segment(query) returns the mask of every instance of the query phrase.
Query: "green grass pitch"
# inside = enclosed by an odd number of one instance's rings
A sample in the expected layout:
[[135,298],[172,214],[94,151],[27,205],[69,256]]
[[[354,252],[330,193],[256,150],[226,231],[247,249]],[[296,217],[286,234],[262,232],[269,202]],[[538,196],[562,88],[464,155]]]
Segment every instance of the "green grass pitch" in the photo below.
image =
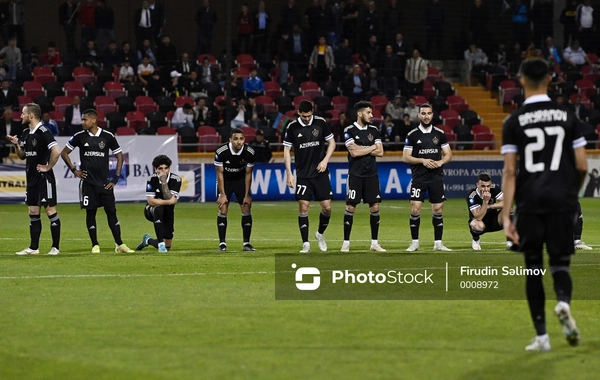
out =
[[[28,219],[25,205],[0,205],[0,379],[255,379],[364,378],[415,379],[595,378],[600,371],[598,356],[600,348],[600,300],[573,301],[573,312],[583,335],[579,347],[568,347],[552,312],[555,303],[551,287],[546,288],[548,328],[553,350],[548,353],[525,353],[524,348],[534,335],[525,299],[507,301],[275,301],[274,254],[296,252],[301,248],[295,203],[255,203],[253,209],[254,223],[253,240],[257,252],[241,252],[240,212],[237,207],[230,207],[227,253],[217,253],[216,208],[214,204],[178,204],[176,211],[176,236],[171,253],[159,254],[152,248],[133,254],[116,254],[103,210],[97,215],[102,254],[91,255],[84,214],[76,205],[58,205],[62,226],[61,254],[56,258],[44,254],[50,249],[49,222],[44,216],[40,256],[18,257],[13,254],[29,245]],[[433,234],[428,202],[422,212],[420,257],[431,260],[441,254],[467,262],[475,255],[489,257],[489,265],[500,265],[513,254],[504,249],[502,232],[483,236],[481,253],[472,251],[466,224],[466,204],[461,200],[450,200],[444,208],[445,244],[455,250],[450,253],[431,253]],[[389,252],[409,258],[408,202],[382,202],[380,242]],[[594,247],[593,251],[578,252],[573,261],[598,262],[600,251],[600,203],[582,199],[585,221],[583,240]],[[143,218],[142,203],[117,205],[125,243],[134,248],[144,232],[153,233],[152,225]],[[360,205],[355,216],[351,254],[374,255],[368,251],[370,238],[367,206]],[[342,236],[343,202],[335,202],[330,226],[326,234],[332,256],[338,254]],[[318,205],[314,202],[310,213],[312,250],[318,251],[314,235],[318,218]],[[591,279],[598,278],[600,264],[590,264],[578,273]],[[573,279],[577,291],[578,278]]]

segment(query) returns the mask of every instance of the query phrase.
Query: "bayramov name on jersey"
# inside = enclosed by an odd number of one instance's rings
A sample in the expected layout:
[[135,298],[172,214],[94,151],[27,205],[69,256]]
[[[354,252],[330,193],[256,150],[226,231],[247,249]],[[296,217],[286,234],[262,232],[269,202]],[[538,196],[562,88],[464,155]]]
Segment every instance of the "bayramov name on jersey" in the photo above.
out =
[[84,154],[84,156],[99,157],[105,157],[105,153],[104,152],[94,151],[85,151]]
[[558,121],[567,122],[567,111],[558,109],[549,109],[545,110],[538,110],[531,112],[527,112],[517,117],[521,126],[543,122],[547,122]]
[[420,149],[418,153],[418,154],[422,155],[423,154],[437,154],[439,151],[440,150],[436,148],[434,149]]
[[320,145],[320,142],[318,141],[312,141],[310,142],[302,143],[299,145],[299,149],[309,148],[311,147],[315,147]]

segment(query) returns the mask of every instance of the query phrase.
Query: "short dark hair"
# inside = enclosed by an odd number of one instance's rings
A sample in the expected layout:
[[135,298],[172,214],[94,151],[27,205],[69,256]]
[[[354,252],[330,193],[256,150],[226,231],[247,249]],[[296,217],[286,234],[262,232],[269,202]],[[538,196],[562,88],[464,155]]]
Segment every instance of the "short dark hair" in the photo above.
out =
[[362,109],[367,108],[371,108],[372,110],[373,106],[372,103],[368,101],[359,101],[354,105],[354,109],[356,112],[360,112]]
[[520,70],[526,82],[530,85],[537,88],[542,85],[549,74],[549,67],[548,63],[544,60],[540,58],[532,58],[524,61],[521,66]]
[[35,118],[40,119],[41,117],[41,109],[39,105],[35,103],[29,103],[24,106],[26,112],[31,113],[32,113]]
[[419,113],[420,113],[422,108],[429,108],[433,109],[433,108],[430,104],[426,103],[424,103],[419,105]]
[[160,167],[161,165],[165,165],[168,167],[170,167],[172,163],[172,161],[168,156],[164,155],[158,155],[153,159],[152,164],[153,167],[156,168]]
[[192,110],[193,108],[189,103],[185,103],[182,108],[185,110]]
[[230,133],[231,138],[234,134],[240,134],[245,135],[243,130],[240,128],[233,128]]
[[492,180],[489,174],[487,173],[480,173],[478,177],[479,181],[486,182],[490,182]]
[[96,110],[92,109],[87,109],[81,114],[86,115],[88,115],[94,118],[97,118],[98,116]]
[[307,100],[302,100],[299,105],[298,108],[298,112],[304,112],[302,113],[308,112],[312,112],[313,110],[313,103]]

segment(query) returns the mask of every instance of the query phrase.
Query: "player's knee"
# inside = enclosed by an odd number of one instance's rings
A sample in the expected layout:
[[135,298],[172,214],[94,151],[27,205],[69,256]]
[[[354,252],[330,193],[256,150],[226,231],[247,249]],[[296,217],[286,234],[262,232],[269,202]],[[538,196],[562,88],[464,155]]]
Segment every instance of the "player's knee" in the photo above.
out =
[[543,268],[543,255],[540,253],[528,252],[524,252],[525,254],[525,260],[526,268],[536,269],[540,269]]
[[330,215],[332,210],[331,207],[331,205],[326,205],[321,207],[321,212],[326,215]]
[[309,209],[309,204],[304,202],[299,204],[299,213],[302,214],[307,214]]
[[413,203],[412,205],[411,203],[411,214],[416,215],[420,215],[421,211],[421,207],[420,203],[419,205]]
[[54,206],[48,206],[50,207],[46,207],[46,214],[49,216],[57,213],[56,207]]
[[433,204],[432,207],[432,212],[436,214],[442,214],[443,212],[443,203],[441,204]]
[[356,212],[355,211],[356,205],[354,204],[347,204],[346,207],[346,211],[352,213]]
[[38,206],[29,206],[28,209],[29,215],[39,215],[40,213],[40,207]]
[[482,221],[474,220],[470,223],[470,225],[471,229],[475,232],[483,232],[485,229],[485,225]]
[[379,211],[379,203],[369,204],[369,209],[370,213],[378,213]]

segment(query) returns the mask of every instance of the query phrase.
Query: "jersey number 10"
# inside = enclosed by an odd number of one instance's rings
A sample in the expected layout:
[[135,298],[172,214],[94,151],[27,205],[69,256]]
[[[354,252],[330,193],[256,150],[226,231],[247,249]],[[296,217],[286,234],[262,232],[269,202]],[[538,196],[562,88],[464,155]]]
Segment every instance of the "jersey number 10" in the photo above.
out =
[[524,155],[525,168],[529,173],[543,172],[546,168],[544,162],[534,162],[533,153],[542,151],[546,145],[546,134],[549,136],[556,136],[556,140],[552,155],[550,166],[550,171],[555,171],[559,170],[565,134],[563,127],[557,126],[550,127],[526,129],[523,131],[529,138],[535,138],[535,141],[529,143],[525,146]]

